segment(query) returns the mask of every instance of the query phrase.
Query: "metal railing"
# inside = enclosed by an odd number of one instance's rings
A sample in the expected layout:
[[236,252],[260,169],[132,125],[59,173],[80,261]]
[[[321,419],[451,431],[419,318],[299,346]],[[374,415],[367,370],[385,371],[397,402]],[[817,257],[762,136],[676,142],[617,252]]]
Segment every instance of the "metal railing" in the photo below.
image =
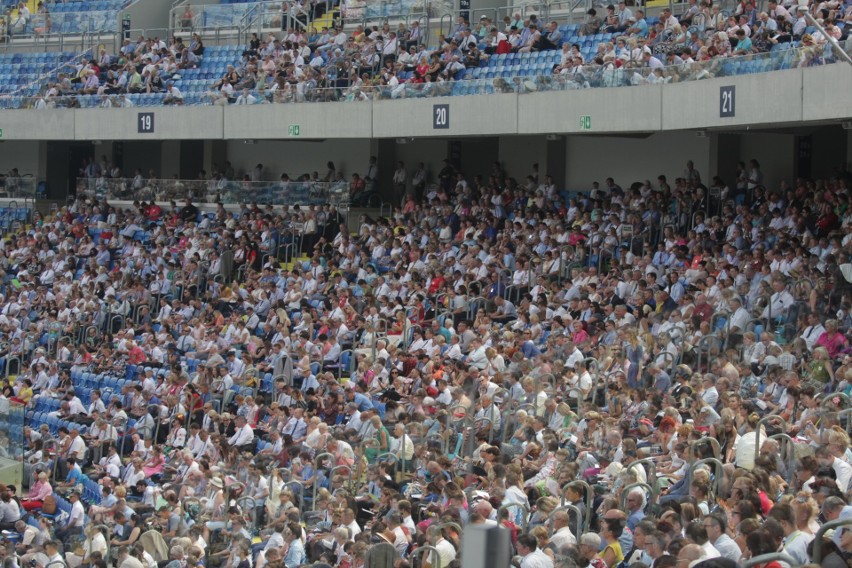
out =
[[[54,77],[65,70],[70,69],[76,70],[76,64],[83,58],[87,58],[91,56],[90,50],[86,50],[81,53],[63,61],[59,61],[64,56],[61,54],[57,54],[57,60],[51,63],[46,62],[39,70],[32,73],[33,77],[29,81],[18,87],[3,97],[29,96],[40,92],[43,88],[45,83],[49,78]],[[28,64],[20,63],[19,65],[23,66]],[[30,63],[31,66],[38,65]]]
[[235,181],[220,181],[113,178],[78,178],[76,184],[77,195],[110,201],[134,200],[179,201],[187,198],[225,204],[255,203],[265,205],[318,205],[331,204],[341,208],[349,205],[349,184],[345,182],[283,182],[263,181],[259,182]]
[[814,539],[812,559],[815,563],[820,564],[822,560],[823,544],[823,535],[828,531],[833,529],[835,530],[841,527],[847,527],[852,526],[852,519],[837,519],[835,520],[824,523],[817,532]]
[[99,32],[115,32],[117,27],[119,8],[104,10],[94,10],[67,12],[53,12],[46,14],[33,14],[25,27],[17,29],[13,26],[9,28],[9,39],[36,38],[49,34],[80,35],[84,33]]
[[408,14],[417,14],[426,17],[438,17],[438,14],[444,14],[450,11],[452,7],[452,3],[442,0],[343,0],[340,5],[341,19],[347,23],[359,23],[372,20],[387,22],[394,22],[406,20]]
[[[27,175],[28,176],[16,177],[7,176],[4,178],[0,178],[0,198],[11,198],[27,200],[34,200],[36,197],[38,182],[33,176]],[[0,214],[1,220],[4,214]]]
[[286,11],[282,11],[282,2],[265,1],[228,4],[209,4],[203,5],[185,4],[177,5],[171,9],[169,21],[172,33],[189,32],[208,33],[213,30],[230,29],[239,34],[239,38],[246,38],[250,32],[277,31],[291,29],[309,30],[313,22],[312,13],[294,4]]
[[[462,80],[448,80],[441,78],[434,82],[417,82],[403,77],[398,85],[390,86],[339,86],[332,88],[319,88],[303,83],[295,84],[285,83],[280,87],[265,84],[260,88],[226,96],[214,88],[211,80],[177,80],[176,85],[182,93],[180,98],[167,98],[167,93],[82,95],[73,93],[51,98],[40,96],[0,96],[0,108],[64,108],[125,107],[138,105],[155,106],[169,104],[197,105],[216,104],[276,104],[322,102],[350,102],[495,94],[513,94],[517,96],[536,92],[580,90],[598,88],[631,87],[682,82],[766,72],[833,63],[837,60],[829,46],[820,51],[805,47],[772,52],[714,59],[652,70],[629,61],[621,68],[593,65],[585,65],[570,73],[536,72],[531,64],[526,75],[519,75],[514,66],[471,68]],[[329,80],[335,80],[333,69],[329,68]],[[845,50],[852,50],[852,42],[846,41]]]

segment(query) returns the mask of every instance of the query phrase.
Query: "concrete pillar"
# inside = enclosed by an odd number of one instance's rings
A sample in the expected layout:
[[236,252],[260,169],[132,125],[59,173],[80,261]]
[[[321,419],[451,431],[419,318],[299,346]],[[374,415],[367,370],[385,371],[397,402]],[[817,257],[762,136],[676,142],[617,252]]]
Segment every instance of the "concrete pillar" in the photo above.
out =
[[710,151],[709,170],[706,174],[702,173],[702,178],[706,177],[703,183],[710,184],[714,175],[718,175],[729,187],[734,187],[736,178],[736,165],[740,157],[740,136],[736,134],[710,133]]
[[181,162],[181,140],[164,140],[161,146],[161,160],[160,177],[164,179],[170,179],[176,174],[180,174]]
[[567,149],[567,139],[561,136],[554,140],[547,140],[546,161],[543,165],[542,163],[540,171],[542,176],[542,182],[544,175],[550,175],[553,179],[555,184],[558,189],[565,189],[566,176],[565,165],[565,157]]
[[[394,172],[396,168],[396,143],[394,139],[378,139],[371,142],[371,156],[377,156],[378,172],[377,186],[384,201],[398,205],[401,201],[403,195],[397,195],[394,190],[392,180]],[[359,163],[359,168],[367,168],[366,162],[362,167]],[[360,170],[358,173],[363,174]]]
[[845,130],[846,148],[845,157],[846,155],[846,171],[852,171],[852,129],[848,129],[850,130]]

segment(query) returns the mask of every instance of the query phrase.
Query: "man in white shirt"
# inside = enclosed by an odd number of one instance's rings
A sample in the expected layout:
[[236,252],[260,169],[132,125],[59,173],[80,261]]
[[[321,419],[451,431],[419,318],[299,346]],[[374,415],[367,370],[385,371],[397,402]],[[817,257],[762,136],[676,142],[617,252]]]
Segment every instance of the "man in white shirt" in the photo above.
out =
[[99,415],[103,415],[105,412],[105,406],[101,398],[100,390],[94,389],[91,393],[91,401],[87,410],[85,413],[88,417],[92,417],[96,411]]
[[576,545],[576,538],[569,526],[569,516],[568,512],[564,510],[560,510],[553,514],[553,521],[554,531],[550,539],[550,543],[554,544],[557,550],[562,550],[564,547]]
[[361,414],[356,403],[351,402],[346,404],[346,416],[344,419],[345,429],[350,430],[359,431],[362,425]]
[[242,451],[253,451],[254,445],[254,433],[243,416],[238,416],[235,421],[236,430],[234,435],[228,440],[229,445],[238,448]]
[[394,429],[394,433],[395,437],[392,439],[391,450],[403,460],[407,468],[411,465],[414,454],[414,444],[410,437],[406,434],[404,425],[400,423],[397,423]]
[[397,53],[399,45],[397,37],[394,32],[390,32],[387,38],[385,38],[385,42],[382,51],[383,57],[383,61],[391,60],[391,61],[395,60]]
[[65,541],[72,535],[77,535],[82,533],[85,517],[85,511],[78,492],[74,491],[69,498],[72,505],[66,524],[62,527],[55,530],[58,539]]
[[771,296],[769,305],[762,311],[761,318],[766,319],[770,318],[781,319],[785,317],[789,308],[796,302],[793,297],[786,289],[786,284],[783,280],[777,279],[772,282],[774,292]]
[[576,368],[580,362],[585,361],[585,357],[581,351],[577,347],[572,340],[569,339],[566,343],[566,352],[569,354],[565,362],[565,366],[571,368]]
[[496,53],[497,47],[501,41],[506,41],[507,37],[504,33],[500,32],[496,27],[491,27],[491,36],[489,39],[489,44],[487,48],[486,46],[485,52],[490,55]]
[[71,440],[66,455],[60,459],[59,467],[63,477],[67,475],[68,471],[66,464],[66,460],[70,458],[75,458],[78,463],[82,464],[86,454],[86,443],[80,435],[78,429],[72,429],[69,434]]
[[[45,542],[44,549],[44,556],[46,559],[43,564],[39,563],[35,564],[37,568],[43,568],[48,565],[52,565],[56,566],[59,565],[66,566],[63,556],[58,552],[61,546],[61,542],[52,540]],[[34,560],[38,561],[38,557]]]
[[103,457],[98,464],[103,472],[110,477],[118,478],[120,475],[121,460],[118,454],[115,446],[110,446],[107,456]]
[[307,426],[302,416],[304,411],[300,408],[295,408],[292,415],[282,430],[282,434],[289,435],[294,442],[299,443],[306,435]]
[[177,468],[175,476],[175,483],[182,483],[192,475],[200,471],[200,466],[194,461],[192,453],[186,450],[183,455],[183,463]]
[[738,297],[734,297],[729,302],[730,309],[734,312],[731,317],[728,323],[728,328],[730,333],[743,333],[748,323],[751,319],[751,316],[748,311],[743,307],[742,300]]
[[826,331],[820,320],[819,315],[813,312],[807,315],[808,326],[804,330],[800,337],[804,340],[809,351],[813,351],[814,345],[817,339]]
[[814,534],[805,533],[797,529],[796,515],[791,505],[784,503],[773,507],[769,514],[769,516],[777,520],[781,526],[784,532],[783,551],[796,560],[798,565],[804,565],[810,563],[810,558],[807,551],[808,544],[813,540]]
[[[437,542],[434,545],[438,552],[439,562],[440,566],[447,566],[455,560],[456,556],[456,548],[439,533]],[[431,559],[431,555],[427,555],[427,558]],[[430,565],[430,568],[436,568]]]
[[703,521],[704,527],[707,533],[709,542],[719,551],[720,556],[737,562],[741,561],[742,552],[736,542],[725,533],[725,521],[723,517],[717,514],[712,514],[705,517]]
[[704,374],[703,381],[704,390],[701,396],[703,401],[708,405],[712,407],[716,405],[719,397],[719,394],[715,386],[715,377],[711,374]]
[[815,452],[815,458],[822,467],[826,468],[830,467],[835,471],[837,487],[844,493],[849,489],[850,480],[852,480],[852,465],[833,455],[828,445],[822,445]]
[[164,96],[163,104],[174,104],[178,105],[183,104],[183,96],[181,92],[172,82],[168,82],[167,85],[165,97]]
[[521,568],[553,568],[553,562],[549,556],[537,548],[536,538],[529,534],[524,534],[518,537],[517,544],[517,549],[519,554],[522,558],[520,564]]
[[244,88],[239,96],[236,101],[235,105],[252,105],[256,104],[257,100],[250,92],[248,88]]

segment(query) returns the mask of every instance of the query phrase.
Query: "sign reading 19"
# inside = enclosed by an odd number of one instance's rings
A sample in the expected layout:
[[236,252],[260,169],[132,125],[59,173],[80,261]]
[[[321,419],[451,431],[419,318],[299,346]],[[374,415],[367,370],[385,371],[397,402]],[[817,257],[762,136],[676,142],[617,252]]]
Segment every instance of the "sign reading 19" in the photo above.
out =
[[154,112],[138,112],[137,127],[137,133],[154,133],[154,129],[155,125],[154,120]]

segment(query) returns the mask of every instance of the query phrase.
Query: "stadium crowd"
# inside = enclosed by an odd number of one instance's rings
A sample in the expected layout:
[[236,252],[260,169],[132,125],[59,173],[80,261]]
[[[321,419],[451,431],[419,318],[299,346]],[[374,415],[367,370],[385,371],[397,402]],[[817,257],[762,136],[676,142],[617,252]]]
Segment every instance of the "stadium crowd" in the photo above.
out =
[[[577,88],[646,84],[708,78],[724,72],[721,64],[729,57],[766,53],[779,44],[798,46],[790,66],[823,65],[827,39],[845,40],[852,17],[852,7],[838,2],[769,2],[765,11],[758,11],[754,0],[742,1],[731,14],[709,0],[691,0],[688,9],[677,17],[666,7],[657,18],[648,19],[642,9],[626,6],[624,1],[606,7],[605,15],[591,8],[575,39],[606,37],[593,51],[581,49],[581,43],[567,41],[557,21],[540,22],[534,14],[522,19],[520,12],[497,23],[484,16],[474,26],[461,15],[450,33],[441,35],[430,48],[420,23],[359,27],[348,33],[340,26],[307,32],[293,27],[261,38],[254,33],[239,62],[235,61],[208,87],[206,102],[216,104],[255,104],[274,102],[357,100],[448,94],[454,80],[475,78],[475,71],[492,57],[514,53],[559,52],[559,61],[529,81],[506,81],[503,75],[488,81],[488,87],[500,90]],[[99,95],[104,107],[134,105],[124,94],[164,93],[164,104],[184,104],[184,94],[175,82],[189,69],[196,69],[204,57],[205,45],[198,32],[188,37],[125,39],[119,53],[109,54],[104,47],[93,58],[81,58],[48,83],[33,105],[39,108],[78,105],[75,95]],[[816,19],[824,33],[806,21],[808,12]],[[281,10],[288,11],[293,7],[285,1]]]
[[[848,566],[852,557],[852,524],[826,524],[852,518],[848,396],[852,390],[849,172],[765,188],[759,163],[739,163],[737,179],[703,178],[690,162],[675,181],[662,176],[623,187],[612,177],[582,193],[566,194],[534,164],[526,176],[510,177],[498,164],[474,176],[445,161],[430,182],[426,166],[393,165],[393,195],[404,196],[391,217],[351,220],[332,207],[213,206],[205,213],[189,199],[169,206],[145,201],[125,205],[81,199],[14,229],[0,250],[4,289],[0,310],[3,412],[24,408],[25,488],[0,487],[0,517],[6,566],[231,567],[458,566],[464,532],[474,526],[505,528],[520,568],[736,566],[779,551],[787,565]],[[379,164],[372,160],[363,177],[375,178]],[[778,560],[760,559],[758,566],[778,568]]]

